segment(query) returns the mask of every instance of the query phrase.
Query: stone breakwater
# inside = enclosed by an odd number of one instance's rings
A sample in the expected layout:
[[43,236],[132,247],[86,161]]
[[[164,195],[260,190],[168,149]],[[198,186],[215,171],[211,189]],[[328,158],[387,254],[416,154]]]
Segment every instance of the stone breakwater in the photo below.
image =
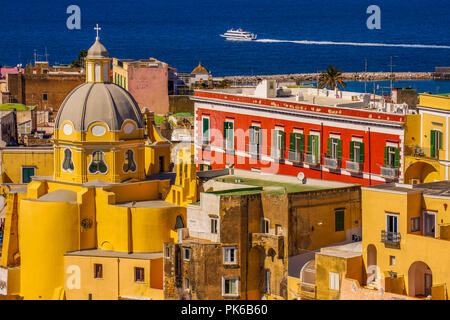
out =
[[[419,79],[429,80],[434,78],[432,72],[393,72],[395,73],[387,72],[355,72],[353,73],[343,73],[343,80],[351,81],[378,80],[421,80]],[[302,74],[267,75],[239,76],[231,76],[223,77],[224,80],[227,80],[233,83],[255,83],[262,80],[276,80],[282,82],[313,81],[317,81],[319,73],[304,73]]]

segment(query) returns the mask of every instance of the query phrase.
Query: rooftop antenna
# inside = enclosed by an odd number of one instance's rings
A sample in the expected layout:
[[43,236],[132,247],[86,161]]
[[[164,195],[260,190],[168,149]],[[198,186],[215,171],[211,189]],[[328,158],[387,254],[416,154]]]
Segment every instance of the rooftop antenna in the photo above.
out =
[[391,76],[390,85],[391,95],[392,93],[393,85],[394,81],[393,74],[393,67],[396,65],[393,65],[393,56],[391,56],[390,59],[390,70]]
[[365,68],[364,81],[365,93],[367,93],[367,67],[368,61],[366,57],[365,62]]
[[48,58],[47,47],[45,47],[45,61],[48,62]]
[[37,56],[37,51],[38,50],[34,49],[34,63],[36,66]]

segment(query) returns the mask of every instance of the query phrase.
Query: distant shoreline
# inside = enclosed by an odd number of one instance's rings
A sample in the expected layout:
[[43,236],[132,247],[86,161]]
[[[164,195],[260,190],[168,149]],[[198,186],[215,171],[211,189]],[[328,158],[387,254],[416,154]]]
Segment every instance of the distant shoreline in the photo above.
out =
[[[343,73],[343,80],[350,81],[365,81],[408,80],[437,80],[441,78],[435,77],[433,72],[366,72],[352,72],[350,73]],[[292,74],[270,75],[235,76],[231,76],[219,77],[230,82],[245,83],[254,83],[264,79],[282,81],[317,81],[318,73],[303,73],[301,74]]]

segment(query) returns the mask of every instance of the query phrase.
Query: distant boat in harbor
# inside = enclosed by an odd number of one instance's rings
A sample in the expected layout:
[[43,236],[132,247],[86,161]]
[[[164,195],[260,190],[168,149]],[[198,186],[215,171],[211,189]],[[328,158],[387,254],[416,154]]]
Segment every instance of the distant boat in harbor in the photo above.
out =
[[240,28],[236,30],[232,29],[229,30],[225,33],[219,36],[226,38],[226,40],[233,41],[252,41],[257,39],[257,35],[254,34],[243,30],[243,29]]

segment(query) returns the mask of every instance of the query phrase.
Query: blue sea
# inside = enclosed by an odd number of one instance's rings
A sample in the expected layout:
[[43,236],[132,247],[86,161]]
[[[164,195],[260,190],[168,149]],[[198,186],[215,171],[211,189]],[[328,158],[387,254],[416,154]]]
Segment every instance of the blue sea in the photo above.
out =
[[[0,9],[2,13],[2,25],[0,29],[0,64],[7,65],[25,64],[32,62],[35,49],[41,61],[47,51],[49,63],[69,63],[77,58],[79,50],[89,48],[95,39],[94,25],[98,23],[102,28],[100,38],[113,57],[136,59],[154,57],[170,64],[182,72],[189,72],[201,61],[215,76],[301,73],[322,70],[332,63],[345,72],[363,71],[367,59],[369,71],[389,71],[391,55],[395,71],[433,71],[435,66],[450,66],[450,34],[449,29],[450,1],[446,0],[313,0],[254,0],[229,0],[225,1],[209,0],[136,0],[132,1],[116,0],[49,0],[45,1],[3,0]],[[255,33],[260,41],[252,42],[230,42],[218,36],[228,29],[240,27]],[[414,81],[405,85],[426,86],[420,91],[441,92],[450,92],[450,81]],[[74,4],[81,8],[81,30],[67,30],[67,7]],[[366,25],[368,6],[375,4],[381,8],[381,29],[369,30]]]

